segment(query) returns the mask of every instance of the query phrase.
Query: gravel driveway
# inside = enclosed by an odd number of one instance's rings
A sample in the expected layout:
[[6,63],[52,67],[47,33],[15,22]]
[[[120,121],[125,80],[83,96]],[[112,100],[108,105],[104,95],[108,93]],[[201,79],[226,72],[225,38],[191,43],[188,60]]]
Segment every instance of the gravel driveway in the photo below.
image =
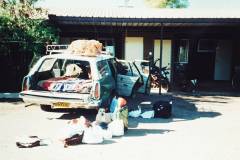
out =
[[[173,99],[173,116],[169,119],[153,119],[129,118],[129,129],[126,134],[122,137],[106,141],[102,144],[94,145],[90,145],[86,144],[65,148],[56,140],[56,136],[60,134],[62,126],[70,119],[84,115],[93,120],[95,115],[94,112],[79,111],[74,113],[52,112],[46,112],[41,110],[39,106],[34,105],[26,108],[22,102],[0,102],[0,159],[17,160],[51,160],[55,159],[60,160],[67,159],[71,160],[90,159],[105,160],[126,159],[136,159],[141,160],[160,159],[207,160],[236,160],[240,159],[240,106],[240,98],[233,95],[227,96],[220,94],[207,95],[203,94],[196,94],[195,96],[178,93],[171,93],[173,94],[159,96],[155,94],[148,96],[139,95],[138,99],[128,100],[130,109],[135,109],[140,102],[144,102],[144,108],[150,108],[149,103],[161,99]],[[48,146],[42,146],[29,149],[20,149],[15,146],[15,138],[21,135],[35,135],[50,139],[53,143]]]

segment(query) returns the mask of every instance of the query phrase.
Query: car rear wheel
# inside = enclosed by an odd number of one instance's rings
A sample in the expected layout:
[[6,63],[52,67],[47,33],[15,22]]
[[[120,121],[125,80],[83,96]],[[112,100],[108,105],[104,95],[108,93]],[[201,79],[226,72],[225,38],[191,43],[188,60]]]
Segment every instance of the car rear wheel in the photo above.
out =
[[53,108],[52,110],[51,105],[40,105],[40,107],[43,111],[52,112],[53,112]]

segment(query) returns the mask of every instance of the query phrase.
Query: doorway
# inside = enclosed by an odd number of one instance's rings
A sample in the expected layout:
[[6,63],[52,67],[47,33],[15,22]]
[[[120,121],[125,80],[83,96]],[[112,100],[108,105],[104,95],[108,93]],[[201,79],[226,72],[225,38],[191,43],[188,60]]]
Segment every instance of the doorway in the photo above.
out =
[[232,53],[233,51],[232,46],[232,42],[229,40],[219,40],[216,48],[215,65],[214,76],[214,80],[229,80],[231,79],[231,75],[232,57]]

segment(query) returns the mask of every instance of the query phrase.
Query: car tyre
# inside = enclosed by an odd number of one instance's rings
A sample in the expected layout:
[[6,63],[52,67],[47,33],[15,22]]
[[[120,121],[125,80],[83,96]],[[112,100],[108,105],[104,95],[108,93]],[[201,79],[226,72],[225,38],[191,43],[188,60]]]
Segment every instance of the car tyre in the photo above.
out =
[[51,105],[40,105],[40,108],[44,111],[49,112],[53,112],[53,108],[52,110]]

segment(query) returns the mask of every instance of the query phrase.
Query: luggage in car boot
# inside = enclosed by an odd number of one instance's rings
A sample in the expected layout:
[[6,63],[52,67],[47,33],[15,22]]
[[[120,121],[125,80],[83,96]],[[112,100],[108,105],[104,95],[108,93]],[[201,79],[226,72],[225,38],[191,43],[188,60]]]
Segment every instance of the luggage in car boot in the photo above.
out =
[[171,116],[172,106],[172,101],[158,101],[154,103],[153,106],[154,114],[154,118],[169,118]]

